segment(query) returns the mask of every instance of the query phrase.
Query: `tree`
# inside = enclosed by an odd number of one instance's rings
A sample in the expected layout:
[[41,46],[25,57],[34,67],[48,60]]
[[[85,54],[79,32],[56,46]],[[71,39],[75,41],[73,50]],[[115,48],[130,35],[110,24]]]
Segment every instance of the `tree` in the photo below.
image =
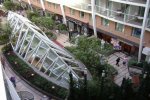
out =
[[11,33],[11,29],[9,25],[7,23],[2,27],[0,37],[0,44],[7,44],[9,41],[9,37]]
[[13,10],[15,5],[14,4],[12,1],[8,0],[6,0],[3,4],[6,9],[9,10]]

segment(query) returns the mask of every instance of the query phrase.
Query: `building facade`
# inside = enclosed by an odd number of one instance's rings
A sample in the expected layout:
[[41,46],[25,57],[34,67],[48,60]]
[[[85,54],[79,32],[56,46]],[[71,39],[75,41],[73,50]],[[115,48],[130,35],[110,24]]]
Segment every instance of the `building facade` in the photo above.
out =
[[53,14],[58,15],[56,19],[60,20],[66,24],[68,25],[69,30],[74,31],[76,31],[82,34],[94,35],[110,43],[114,41],[114,40],[118,42],[121,47],[122,50],[129,53],[130,54],[134,54],[139,56],[139,61],[141,58],[141,53],[143,48],[146,47],[150,48],[150,0],[68,0],[70,1],[64,0],[20,0],[21,4],[24,4],[32,9],[38,9],[46,13],[47,14]]

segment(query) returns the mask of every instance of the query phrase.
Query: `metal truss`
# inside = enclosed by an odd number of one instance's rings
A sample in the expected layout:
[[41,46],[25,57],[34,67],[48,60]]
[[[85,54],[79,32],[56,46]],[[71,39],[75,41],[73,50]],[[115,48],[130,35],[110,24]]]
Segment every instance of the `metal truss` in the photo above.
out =
[[8,20],[9,23],[11,28],[12,28],[12,32],[10,40],[14,51],[28,63],[30,64],[33,69],[33,67],[36,68],[38,72],[39,71],[44,73],[51,79],[52,77],[55,81],[52,82],[60,83],[58,84],[64,87],[67,86],[68,86],[69,78],[69,73],[71,72],[73,75],[74,79],[78,81],[78,80],[84,76],[81,75],[85,69],[85,66],[78,61],[67,51],[63,48],[59,46],[52,41],[46,36],[44,32],[42,32],[39,28],[26,18],[22,16],[21,16],[16,13],[9,11],[7,20]]

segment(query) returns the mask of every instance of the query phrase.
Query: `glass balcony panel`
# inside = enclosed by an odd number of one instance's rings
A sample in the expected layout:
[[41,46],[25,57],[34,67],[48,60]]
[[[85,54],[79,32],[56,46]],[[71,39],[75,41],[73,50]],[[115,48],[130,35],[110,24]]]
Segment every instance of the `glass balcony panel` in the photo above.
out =
[[97,13],[105,16],[108,16],[108,9],[98,6],[95,6],[95,9]]
[[110,16],[108,17],[113,18],[120,21],[124,21],[124,13],[120,11],[111,11],[110,14]]
[[90,3],[82,3],[80,4],[74,5],[73,7],[84,10],[91,11],[92,8]]
[[150,18],[148,18],[148,20],[147,27],[150,28]]
[[128,23],[137,25],[142,26],[143,18],[144,17],[130,15],[127,15],[128,20],[125,21]]
[[148,0],[109,0],[112,1],[124,1],[129,2],[142,4],[146,4],[146,1]]

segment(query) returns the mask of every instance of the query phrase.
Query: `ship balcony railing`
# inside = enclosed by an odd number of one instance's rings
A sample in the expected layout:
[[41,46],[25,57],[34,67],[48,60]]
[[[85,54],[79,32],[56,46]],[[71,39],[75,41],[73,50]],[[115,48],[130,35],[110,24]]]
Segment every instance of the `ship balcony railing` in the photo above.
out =
[[124,12],[121,10],[115,10],[117,11],[113,10],[110,10],[110,9],[98,6],[95,6],[96,13],[98,13],[99,14],[107,17],[110,18],[120,21],[128,23],[133,24],[140,26],[142,25],[143,20],[143,16],[140,16],[136,14],[137,15],[134,15],[128,14]]
[[143,21],[144,17],[143,16],[135,15],[126,15],[126,22],[132,24],[140,26],[142,26]]
[[150,30],[150,18],[148,18],[147,24],[147,28],[149,28]]
[[81,3],[83,4],[79,4],[74,6],[73,7],[84,10],[91,11],[92,7],[91,8],[91,4],[87,3]]
[[112,1],[124,1],[133,3],[146,4],[146,1],[148,0],[109,0]]

